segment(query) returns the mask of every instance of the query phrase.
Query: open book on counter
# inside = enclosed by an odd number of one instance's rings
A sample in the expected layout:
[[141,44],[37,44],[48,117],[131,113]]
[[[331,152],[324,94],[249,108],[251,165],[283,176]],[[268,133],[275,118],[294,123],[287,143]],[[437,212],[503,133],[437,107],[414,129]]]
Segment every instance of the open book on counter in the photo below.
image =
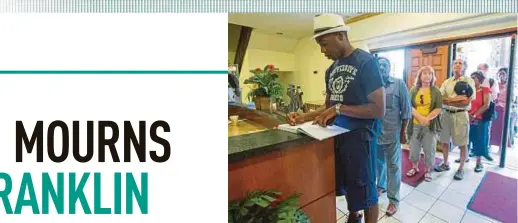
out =
[[287,124],[279,125],[277,129],[297,134],[300,133],[304,134],[321,141],[347,132],[350,130],[334,125],[329,126],[325,127],[322,127],[318,125],[313,125],[311,121],[297,125],[293,126]]

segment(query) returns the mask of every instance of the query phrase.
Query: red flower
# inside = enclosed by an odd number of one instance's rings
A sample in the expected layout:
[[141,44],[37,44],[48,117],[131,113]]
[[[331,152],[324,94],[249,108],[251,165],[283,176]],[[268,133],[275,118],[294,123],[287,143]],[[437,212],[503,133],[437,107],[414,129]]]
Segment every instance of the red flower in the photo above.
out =
[[274,69],[274,65],[268,65],[268,69],[269,71],[273,71]]

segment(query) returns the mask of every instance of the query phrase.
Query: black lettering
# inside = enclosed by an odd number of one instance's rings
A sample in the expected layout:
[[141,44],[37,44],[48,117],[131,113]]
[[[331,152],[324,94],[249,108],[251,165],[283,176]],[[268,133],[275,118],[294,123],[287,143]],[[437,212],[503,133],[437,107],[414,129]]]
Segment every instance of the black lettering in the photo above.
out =
[[[118,127],[116,123],[112,121],[99,121],[98,143],[99,155],[99,162],[105,162],[105,146],[108,146],[113,160],[115,162],[120,162],[120,160],[116,150],[115,143],[117,142],[119,135],[119,131]],[[105,127],[109,127],[113,130],[113,135],[110,139],[106,139],[105,131]]]
[[131,144],[133,145],[138,158],[140,162],[146,162],[146,126],[145,121],[139,121],[139,137],[138,140],[133,129],[130,121],[125,121],[124,124],[124,162],[131,162]]
[[37,162],[43,162],[43,121],[37,121],[37,122],[30,140],[29,140],[22,121],[16,121],[16,162],[22,162],[23,158],[22,159],[23,151],[23,144],[25,144],[27,153],[32,153],[34,145],[37,142],[36,154],[37,158]]
[[168,160],[170,156],[171,152],[170,144],[169,143],[166,139],[162,138],[157,135],[157,128],[161,126],[164,130],[164,132],[170,132],[170,128],[167,122],[163,121],[156,121],[151,125],[150,134],[152,140],[157,143],[162,145],[164,148],[164,152],[162,156],[158,156],[156,151],[151,151],[150,154],[151,159],[156,162],[164,162]]
[[[54,121],[50,124],[48,128],[47,139],[47,150],[49,158],[54,162],[59,163],[65,161],[68,156],[69,150],[69,134],[67,124],[62,121],[57,120],[59,121]],[[57,156],[55,152],[54,143],[54,138],[55,130],[57,127],[61,128],[63,134],[62,141],[63,141],[62,150],[61,156]]]
[[79,126],[80,128],[79,121],[74,121],[73,124],[73,155],[74,157],[78,162],[85,163],[89,161],[93,158],[94,152],[94,142],[93,121],[88,121],[87,124],[87,152],[85,156],[80,155],[80,136],[79,131],[80,133]]

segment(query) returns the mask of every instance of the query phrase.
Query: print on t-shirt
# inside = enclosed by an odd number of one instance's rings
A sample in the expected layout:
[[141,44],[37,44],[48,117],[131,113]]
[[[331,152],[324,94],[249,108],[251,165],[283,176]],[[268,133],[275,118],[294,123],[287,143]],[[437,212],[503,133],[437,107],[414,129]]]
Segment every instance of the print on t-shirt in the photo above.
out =
[[[326,70],[325,79],[326,92],[329,98],[328,105],[333,106],[339,103],[352,106],[359,105],[363,105],[369,103],[367,96],[375,90],[383,86],[383,81],[379,69],[379,65],[376,59],[369,53],[360,49],[355,49],[352,54],[345,58],[337,60]],[[373,133],[379,130],[380,124],[378,119],[364,119],[352,117],[345,115],[338,115],[335,119],[334,124],[350,130],[361,128],[365,128],[369,130]]]
[[331,73],[329,77],[328,88],[331,92],[330,96],[330,100],[336,102],[344,102],[344,93],[347,89],[350,83],[354,81],[358,70],[357,68],[351,65],[347,64],[348,65],[341,65],[334,68]]

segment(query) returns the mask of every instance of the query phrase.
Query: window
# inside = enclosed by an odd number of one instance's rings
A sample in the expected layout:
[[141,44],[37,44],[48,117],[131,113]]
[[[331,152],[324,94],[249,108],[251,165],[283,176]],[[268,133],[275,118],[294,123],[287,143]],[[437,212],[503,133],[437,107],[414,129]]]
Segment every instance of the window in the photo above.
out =
[[390,62],[391,66],[391,76],[401,79],[404,79],[405,59],[405,51],[406,50],[402,49],[400,50],[396,50],[388,51],[377,53],[378,57],[383,57],[387,58]]

